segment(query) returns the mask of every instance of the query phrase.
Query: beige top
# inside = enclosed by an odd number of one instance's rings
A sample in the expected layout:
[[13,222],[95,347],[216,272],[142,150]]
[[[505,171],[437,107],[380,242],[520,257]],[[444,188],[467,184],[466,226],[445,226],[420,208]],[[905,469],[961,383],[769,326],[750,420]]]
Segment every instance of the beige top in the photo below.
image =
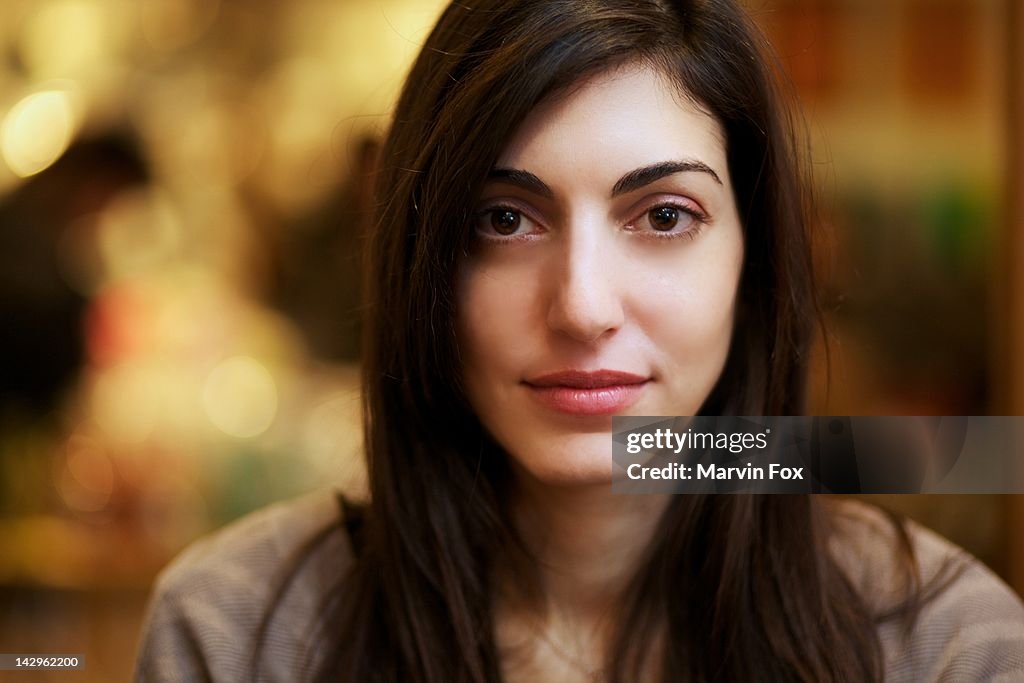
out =
[[[137,682],[173,681],[179,683],[206,681],[234,683],[247,679],[254,636],[280,572],[302,543],[328,527],[335,525],[298,572],[270,622],[261,659],[259,681],[300,681],[317,654],[308,651],[309,635],[323,599],[343,569],[338,559],[352,555],[347,534],[339,522],[339,506],[334,493],[324,491],[262,509],[191,545],[160,574],[155,587],[140,648],[135,677]],[[878,628],[886,659],[887,681],[1024,681],[1024,608],[1018,596],[979,562],[927,529],[908,523],[925,582],[951,556],[961,556],[968,566],[948,589],[925,606],[909,639],[901,638],[898,623],[885,623]],[[833,550],[853,581],[875,600],[885,601],[893,570],[893,533],[887,519],[873,507],[850,501],[835,502],[843,531]]]

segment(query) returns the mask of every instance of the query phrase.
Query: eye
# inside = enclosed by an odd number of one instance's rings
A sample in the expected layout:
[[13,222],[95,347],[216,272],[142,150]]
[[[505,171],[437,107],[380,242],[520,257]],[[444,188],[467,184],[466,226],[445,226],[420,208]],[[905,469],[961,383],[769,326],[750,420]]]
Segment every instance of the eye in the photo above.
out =
[[630,225],[631,229],[638,232],[645,232],[654,237],[661,238],[667,238],[685,236],[692,238],[696,236],[706,221],[708,217],[695,207],[679,203],[666,203],[662,202],[650,208]]
[[524,237],[541,231],[538,225],[521,211],[515,208],[507,206],[495,206],[479,212],[475,220],[475,230],[477,234],[485,239],[490,239],[499,241],[506,238],[513,238]]

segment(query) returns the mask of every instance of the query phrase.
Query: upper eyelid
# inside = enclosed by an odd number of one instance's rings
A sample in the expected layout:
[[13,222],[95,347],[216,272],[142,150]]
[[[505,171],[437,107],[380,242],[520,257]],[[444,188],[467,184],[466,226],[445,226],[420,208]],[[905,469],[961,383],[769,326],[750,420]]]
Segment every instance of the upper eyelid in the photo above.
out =
[[670,191],[660,191],[649,193],[633,203],[634,207],[640,205],[647,203],[656,203],[667,200],[676,200],[694,204],[703,209],[703,202],[696,198],[690,193],[679,191],[674,192]]
[[514,196],[504,195],[496,195],[494,197],[477,202],[478,209],[476,213],[481,213],[498,208],[514,208],[517,210],[532,211],[532,207],[529,202]]
[[493,210],[504,208],[527,212],[517,200],[509,199],[495,199],[482,202],[476,212],[478,215]]

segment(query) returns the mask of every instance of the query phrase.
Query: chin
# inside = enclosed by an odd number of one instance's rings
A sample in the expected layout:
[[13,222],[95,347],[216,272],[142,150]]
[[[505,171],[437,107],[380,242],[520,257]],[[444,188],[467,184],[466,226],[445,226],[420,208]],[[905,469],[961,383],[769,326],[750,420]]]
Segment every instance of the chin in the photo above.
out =
[[509,444],[508,453],[519,469],[523,470],[540,483],[555,486],[581,486],[611,483],[613,474],[612,444],[610,433],[575,434],[553,437],[554,443]]

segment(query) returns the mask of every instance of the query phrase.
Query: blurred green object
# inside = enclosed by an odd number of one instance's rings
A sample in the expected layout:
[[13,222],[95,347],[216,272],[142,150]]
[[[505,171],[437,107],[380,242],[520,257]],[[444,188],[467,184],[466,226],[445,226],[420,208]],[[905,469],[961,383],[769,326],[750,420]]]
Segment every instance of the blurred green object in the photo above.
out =
[[985,268],[985,257],[989,244],[995,210],[995,201],[980,192],[972,190],[971,184],[966,182],[956,182],[925,189],[921,210],[925,231],[940,265],[955,274],[964,274]]

